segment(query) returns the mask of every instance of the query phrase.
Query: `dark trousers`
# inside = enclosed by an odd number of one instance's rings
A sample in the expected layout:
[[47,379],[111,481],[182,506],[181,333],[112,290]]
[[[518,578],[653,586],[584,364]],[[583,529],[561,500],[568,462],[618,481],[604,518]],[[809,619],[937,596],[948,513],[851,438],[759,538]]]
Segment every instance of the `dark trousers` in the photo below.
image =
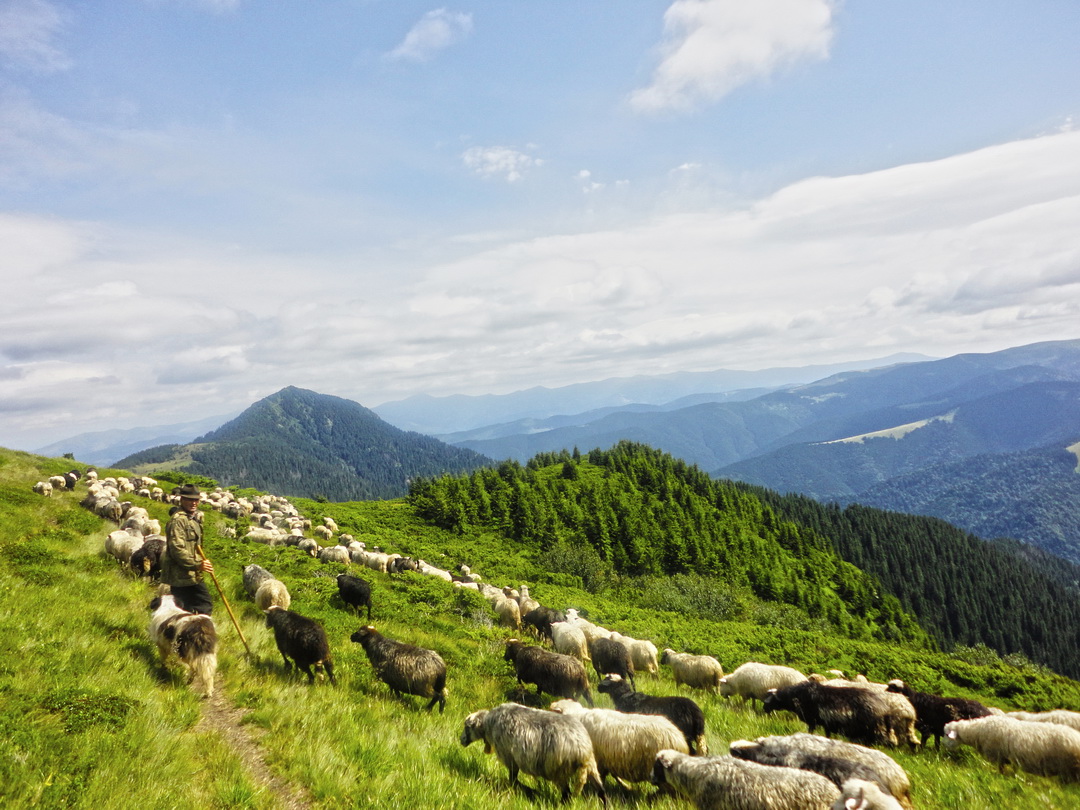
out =
[[212,611],[212,603],[208,589],[205,583],[200,582],[189,586],[171,586],[171,591],[179,606],[188,612],[211,615]]

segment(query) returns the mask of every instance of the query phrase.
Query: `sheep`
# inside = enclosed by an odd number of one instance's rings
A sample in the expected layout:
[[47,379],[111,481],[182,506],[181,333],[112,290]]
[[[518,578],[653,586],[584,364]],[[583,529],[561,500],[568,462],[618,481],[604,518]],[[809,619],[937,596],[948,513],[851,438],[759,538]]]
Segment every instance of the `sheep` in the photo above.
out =
[[336,579],[340,596],[345,604],[355,608],[358,614],[360,607],[367,606],[367,621],[371,620],[371,585],[365,579],[344,573],[338,575]]
[[583,631],[579,628],[567,622],[552,623],[552,637],[555,651],[559,653],[572,656],[585,663],[590,662],[587,639]]
[[660,663],[671,667],[676,686],[684,684],[692,688],[698,688],[716,693],[720,692],[720,682],[724,675],[722,666],[717,659],[711,656],[676,652],[669,648],[665,648],[660,658]]
[[612,640],[620,642],[629,652],[636,673],[644,672],[658,678],[658,652],[656,646],[650,641],[637,639],[614,632],[608,637]]
[[575,701],[563,699],[552,703],[550,710],[578,718],[586,728],[592,741],[601,781],[608,775],[629,782],[644,782],[649,780],[657,753],[665,748],[688,753],[688,747],[682,733],[665,717],[653,715],[627,714],[607,709],[586,709]]
[[32,486],[34,492],[45,497],[51,497],[54,487],[49,481],[39,481]]
[[299,670],[306,674],[311,685],[315,683],[315,675],[312,667],[321,667],[332,684],[336,684],[327,636],[321,625],[314,620],[280,606],[272,605],[266,611],[266,627],[273,630],[276,645],[284,661],[286,672],[291,670],[290,658]]
[[66,489],[66,479],[61,475],[54,475],[49,477],[48,482],[54,490]]
[[609,638],[612,632],[579,616],[576,609],[571,608],[565,611],[567,617],[566,621],[582,630],[586,637],[588,644],[599,638]]
[[333,533],[339,532],[338,526],[332,517],[324,516],[323,521],[323,525],[327,528]]
[[951,750],[962,744],[970,745],[992,762],[996,763],[1002,773],[1010,762],[1026,772],[1047,776],[1059,776],[1063,781],[1072,782],[1080,779],[1080,732],[1061,724],[1026,721],[1004,716],[990,716],[976,719],[952,721],[945,726],[946,748]]
[[159,579],[160,573],[160,566],[166,543],[165,538],[159,535],[151,535],[145,539],[141,546],[132,552],[129,562],[130,567],[137,577],[146,576],[153,580]]
[[427,563],[421,559],[416,561],[418,572],[425,575],[435,577],[443,580],[447,582],[453,582],[453,577],[450,572]]
[[522,616],[522,623],[533,628],[539,637],[551,640],[551,625],[556,622],[565,621],[566,616],[563,612],[540,606],[530,611]]
[[806,752],[798,749],[779,752],[767,749],[763,744],[744,740],[737,740],[730,743],[729,749],[732,756],[764,765],[780,767],[791,767],[814,772],[826,777],[840,788],[847,780],[856,779],[868,781],[880,786],[888,792],[876,771],[863,763],[840,756],[833,756]]
[[690,698],[678,696],[652,696],[634,691],[629,684],[617,675],[610,675],[602,680],[598,686],[598,691],[610,695],[617,710],[621,712],[664,716],[683,733],[689,753],[705,755],[709,752],[705,736],[705,717],[700,707]]
[[632,687],[636,688],[635,679],[635,669],[629,652],[623,644],[612,639],[598,639],[589,645],[589,653],[595,670],[599,678],[603,679],[607,674],[616,674],[629,681]]
[[888,737],[888,744],[896,746],[905,742],[915,751],[921,743],[917,733],[917,716],[914,706],[906,696],[898,691],[890,691],[887,684],[871,682],[864,675],[857,675],[855,680],[836,679],[828,680],[819,675],[808,676],[810,680],[830,686],[867,691],[878,695],[887,703],[886,722]]
[[363,647],[377,677],[387,685],[395,695],[408,694],[431,698],[425,709],[430,712],[438,701],[441,715],[444,711],[446,702],[446,664],[438,652],[382,637],[373,626],[365,626],[351,635],[351,641],[358,643]]
[[272,546],[277,545],[284,545],[285,534],[276,529],[260,528],[251,528],[242,540],[261,543]]
[[832,810],[903,810],[902,805],[892,796],[882,791],[880,787],[873,782],[856,778],[852,778],[843,783],[840,796],[833,805]]
[[955,720],[978,718],[991,715],[989,709],[976,700],[961,698],[949,698],[916,691],[901,680],[896,679],[889,682],[887,691],[897,693],[906,697],[915,709],[916,715],[916,728],[922,733],[922,745],[926,745],[931,735],[935,738],[935,747],[940,748],[941,739],[946,724]]
[[1044,712],[1032,713],[1020,711],[1008,712],[1004,715],[1016,719],[1035,722],[1048,722],[1068,726],[1080,732],[1080,713],[1061,709]]
[[498,623],[500,626],[507,627],[516,631],[521,631],[521,622],[520,609],[518,603],[514,600],[504,596],[494,603],[493,608],[498,618]]
[[254,601],[257,608],[265,612],[271,607],[278,607],[287,610],[291,603],[291,597],[284,583],[279,580],[272,578],[261,582],[254,596]]
[[742,697],[744,704],[749,701],[753,707],[755,701],[764,701],[770,689],[777,689],[797,684],[806,680],[806,676],[791,667],[753,662],[748,662],[741,665],[732,672],[721,678],[719,684],[720,694],[726,698],[733,696]]
[[[527,584],[522,583],[518,588],[519,593],[517,599],[522,616],[542,605],[530,596]],[[467,570],[461,573],[467,578],[470,574]]]
[[318,551],[317,557],[320,561],[327,562],[334,562],[343,563],[347,565],[350,563],[351,559],[348,549],[342,546],[324,547]]
[[832,782],[816,773],[790,768],[777,768],[725,756],[694,758],[674,750],[662,750],[656,757],[652,780],[659,785],[669,785],[679,794],[690,800],[698,810],[828,810],[841,792]]
[[245,589],[249,596],[254,598],[259,586],[263,581],[274,578],[270,572],[256,564],[249,564],[243,568],[242,575],[242,582]]
[[788,767],[812,757],[847,760],[866,767],[877,774],[883,787],[891,793],[908,810],[912,808],[910,779],[901,766],[887,754],[879,750],[848,742],[801,732],[786,736],[757,737],[753,742],[760,752],[761,761],[775,762]]
[[460,742],[465,747],[477,740],[483,740],[485,753],[495,752],[507,769],[512,786],[523,790],[532,799],[537,793],[518,781],[519,772],[554,783],[559,788],[564,802],[580,793],[587,783],[595,789],[606,808],[607,800],[588,732],[577,718],[510,703],[504,703],[491,709],[474,712],[465,719]]
[[124,567],[128,567],[133,553],[144,544],[144,538],[142,534],[129,529],[118,529],[108,535],[105,542],[105,550],[109,553]]
[[409,556],[398,556],[387,562],[387,573],[393,574],[402,573],[406,571],[420,571],[419,561]]
[[528,683],[536,685],[538,698],[543,691],[555,697],[575,699],[583,695],[590,706],[594,705],[586,672],[581,662],[573,657],[548,651],[538,647],[527,645],[517,639],[510,639],[505,643],[504,659],[513,665],[519,686]]
[[320,547],[317,541],[311,538],[301,537],[296,544],[298,550],[312,557],[316,557],[320,548]]
[[324,525],[319,525],[312,528],[312,533],[319,539],[328,542],[333,539],[333,531]]
[[[884,695],[870,690],[828,686],[809,680],[802,683],[769,691],[763,707],[766,714],[779,710],[791,711],[808,725],[811,734],[818,725],[823,726],[826,738],[836,731],[856,741],[871,744],[897,744],[894,708]],[[910,738],[914,738],[913,746],[919,741],[914,734],[914,710],[908,702],[907,707],[910,712]]]

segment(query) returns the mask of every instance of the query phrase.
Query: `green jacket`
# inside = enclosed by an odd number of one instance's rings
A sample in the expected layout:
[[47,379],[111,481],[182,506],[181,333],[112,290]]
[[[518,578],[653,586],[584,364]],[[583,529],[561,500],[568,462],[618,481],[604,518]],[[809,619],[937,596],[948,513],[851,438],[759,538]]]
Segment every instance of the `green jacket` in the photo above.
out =
[[202,543],[202,523],[195,517],[191,517],[181,509],[177,511],[169,521],[165,529],[166,543],[165,551],[162,557],[160,582],[172,586],[190,586],[202,581],[201,558],[196,550]]

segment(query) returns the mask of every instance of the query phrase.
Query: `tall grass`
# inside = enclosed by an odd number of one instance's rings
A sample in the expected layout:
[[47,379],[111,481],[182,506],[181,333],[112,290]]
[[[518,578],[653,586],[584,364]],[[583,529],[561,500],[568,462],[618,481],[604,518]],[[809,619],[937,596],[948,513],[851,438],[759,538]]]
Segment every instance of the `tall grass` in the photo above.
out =
[[[421,698],[395,696],[375,678],[362,649],[348,638],[365,621],[341,604],[333,577],[345,566],[321,564],[290,548],[273,548],[224,538],[217,514],[207,514],[207,549],[253,653],[248,657],[216,593],[215,616],[221,640],[218,688],[242,713],[241,723],[272,772],[300,788],[316,808],[533,808],[536,803],[509,788],[505,768],[477,744],[465,749],[458,742],[466,714],[511,699],[542,706],[532,693],[520,694],[501,651],[510,632],[493,626],[491,612],[480,597],[413,574],[393,578],[362,571],[374,586],[373,622],[385,636],[436,649],[447,660],[449,695],[445,714],[423,712]],[[150,587],[119,571],[100,551],[110,527],[77,507],[82,490],[45,499],[29,492],[34,481],[71,463],[0,451],[0,729],[0,807],[139,808],[276,808],[286,800],[258,781],[228,737],[199,722],[205,704],[184,684],[178,669],[163,670],[146,632]],[[530,553],[489,536],[459,537],[431,529],[412,519],[402,503],[356,505],[305,504],[314,519],[332,513],[344,529],[442,564],[464,559],[493,583],[530,581],[534,597],[556,606],[575,603],[605,625],[669,646],[717,653],[727,668],[751,658],[789,662],[806,669],[858,669],[877,679],[898,673],[934,681],[1008,709],[1042,700],[1077,701],[1080,685],[1052,676],[970,664],[928,651],[895,649],[775,626],[721,622],[635,606],[630,593],[605,597],[547,581],[532,565]],[[912,776],[915,802],[921,808],[1080,808],[1080,787],[1026,774],[1005,776],[970,751],[954,753],[890,751]],[[264,566],[289,585],[294,610],[319,620],[327,630],[338,676],[337,687],[286,672],[269,631],[240,583],[241,568],[252,561]],[[694,694],[706,713],[709,745],[718,754],[734,739],[804,730],[789,715],[769,715],[711,695]],[[650,801],[651,787],[624,789],[608,783],[613,807],[671,809],[687,806],[676,797]],[[659,678],[639,677],[639,688],[654,694],[678,694],[667,671]],[[544,784],[539,805],[555,807],[558,792]],[[599,806],[593,797],[575,799],[574,806]],[[162,505],[149,504],[158,517],[165,517]]]

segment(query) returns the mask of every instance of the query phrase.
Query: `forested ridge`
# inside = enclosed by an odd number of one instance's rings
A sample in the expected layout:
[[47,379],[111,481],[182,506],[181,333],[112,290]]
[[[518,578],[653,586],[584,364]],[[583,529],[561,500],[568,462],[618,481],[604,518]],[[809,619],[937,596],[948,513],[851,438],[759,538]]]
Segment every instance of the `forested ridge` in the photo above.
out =
[[1080,592],[1077,588],[1078,568],[1064,561],[1054,562],[1039,554],[1026,555],[1013,544],[987,542],[942,520],[854,505],[823,504],[801,495],[780,495],[772,491],[741,485],[783,516],[816,535],[827,538],[839,555],[879,579],[946,649],[956,645],[984,644],[1003,654],[1018,652],[1073,678],[1080,674]]
[[728,482],[716,482],[696,467],[642,445],[624,442],[609,450],[593,450],[585,456],[576,453],[540,454],[524,466],[511,461],[461,477],[420,480],[411,487],[410,500],[420,515],[447,529],[458,531],[487,527],[519,542],[540,547],[548,567],[581,577],[586,587],[600,588],[614,579],[632,581],[641,590],[649,590],[658,578],[673,578],[707,593],[701,578],[723,593],[747,591],[759,600],[789,604],[808,617],[852,637],[930,644],[929,636],[874,579],[840,558],[824,538],[802,530],[756,497]]
[[582,572],[586,578],[605,566],[618,578],[705,576],[718,589],[746,587],[759,599],[786,603],[852,637],[935,642],[945,648],[984,645],[1003,655],[1020,654],[1070,676],[1080,674],[1080,603],[1077,591],[1016,555],[937,520],[860,507],[844,509],[710,477],[701,470],[646,446],[623,442],[610,450],[539,455],[524,466],[512,461],[465,476],[415,481],[409,498],[423,516],[450,530],[487,527],[522,543],[535,543],[547,550],[547,561],[571,573]]

